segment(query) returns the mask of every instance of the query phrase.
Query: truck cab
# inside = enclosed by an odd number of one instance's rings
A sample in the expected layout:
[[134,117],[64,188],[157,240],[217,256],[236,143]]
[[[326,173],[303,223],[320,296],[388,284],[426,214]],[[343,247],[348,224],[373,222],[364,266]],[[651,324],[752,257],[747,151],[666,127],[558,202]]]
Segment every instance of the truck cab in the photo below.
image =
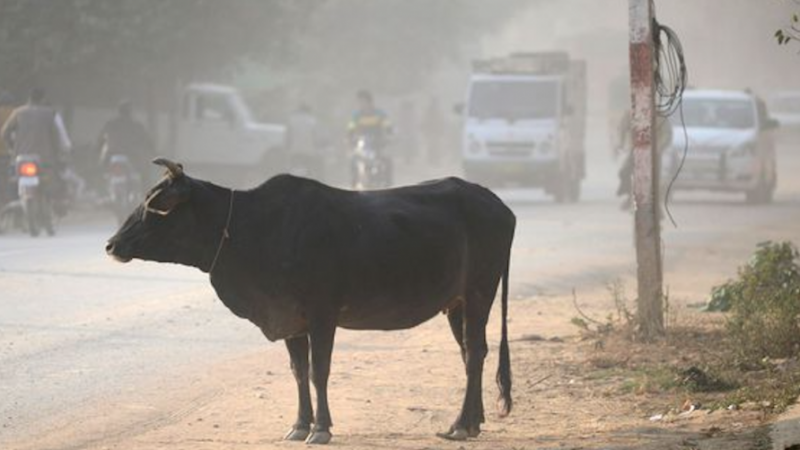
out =
[[278,163],[285,140],[285,129],[283,125],[259,123],[254,119],[250,109],[238,90],[230,86],[211,84],[190,84],[182,92],[179,119],[174,140],[174,157],[186,165],[193,174],[221,183],[238,187],[260,183],[280,169]]
[[464,126],[462,140],[462,157],[465,175],[470,180],[491,185],[516,185],[542,188],[559,202],[578,201],[581,182],[585,175],[584,161],[585,109],[585,65],[578,61],[571,61],[565,53],[525,53],[503,58],[474,61],[464,110]]

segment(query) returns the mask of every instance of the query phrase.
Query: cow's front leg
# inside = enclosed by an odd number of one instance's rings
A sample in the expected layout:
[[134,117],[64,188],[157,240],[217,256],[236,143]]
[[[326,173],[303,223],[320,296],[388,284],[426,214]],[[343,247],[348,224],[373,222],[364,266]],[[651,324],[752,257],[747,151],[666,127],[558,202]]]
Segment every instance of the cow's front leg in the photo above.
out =
[[328,405],[327,386],[330,370],[333,345],[336,326],[331,319],[316,323],[312,322],[309,333],[311,349],[311,378],[315,388],[317,396],[316,416],[311,434],[305,442],[309,444],[327,444],[331,438],[330,427],[333,425]]
[[303,441],[309,436],[313,419],[313,411],[311,401],[309,382],[309,339],[307,335],[286,339],[285,341],[291,360],[291,366],[298,388],[298,412],[297,419],[291,430],[290,430],[283,439],[293,441]]

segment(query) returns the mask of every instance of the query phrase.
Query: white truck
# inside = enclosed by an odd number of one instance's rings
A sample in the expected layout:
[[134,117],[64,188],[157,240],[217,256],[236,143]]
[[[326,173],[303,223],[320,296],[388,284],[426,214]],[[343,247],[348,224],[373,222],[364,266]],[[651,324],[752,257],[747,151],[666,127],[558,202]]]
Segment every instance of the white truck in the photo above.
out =
[[579,199],[581,182],[585,176],[586,78],[585,62],[570,59],[565,52],[544,52],[540,53],[518,53],[505,57],[474,61],[465,104],[461,109],[464,116],[462,143],[462,156],[465,175],[470,180],[491,185],[517,185],[542,188],[559,202],[574,202]]

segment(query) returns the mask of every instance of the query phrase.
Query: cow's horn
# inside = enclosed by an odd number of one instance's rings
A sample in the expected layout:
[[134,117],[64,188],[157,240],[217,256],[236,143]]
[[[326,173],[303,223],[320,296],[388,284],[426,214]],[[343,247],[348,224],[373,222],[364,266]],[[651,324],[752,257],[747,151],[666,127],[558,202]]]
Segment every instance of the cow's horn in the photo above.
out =
[[152,162],[157,165],[165,167],[168,171],[171,178],[177,178],[183,175],[183,166],[180,164],[169,160],[165,158],[155,158]]

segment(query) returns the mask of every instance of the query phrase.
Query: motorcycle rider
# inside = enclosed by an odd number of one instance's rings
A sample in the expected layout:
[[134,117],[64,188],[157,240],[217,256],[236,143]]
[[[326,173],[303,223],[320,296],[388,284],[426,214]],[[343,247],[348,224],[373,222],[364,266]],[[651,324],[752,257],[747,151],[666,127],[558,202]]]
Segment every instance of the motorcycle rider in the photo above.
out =
[[[38,156],[40,161],[41,179],[41,187],[47,201],[52,203],[52,207],[56,214],[61,216],[66,214],[65,184],[61,176],[65,158],[63,154],[61,131],[57,124],[57,111],[45,104],[45,91],[40,88],[33,88],[30,93],[28,103],[14,110],[2,129],[2,136],[13,156],[27,154]],[[53,235],[54,231],[48,209],[42,218],[44,228],[49,235]]]
[[[348,134],[351,145],[355,145],[357,141],[361,136],[370,139],[377,157],[385,163],[388,174],[392,174],[392,160],[384,153],[389,139],[393,131],[392,125],[386,113],[382,110],[376,107],[371,93],[366,90],[361,90],[356,93],[357,103],[357,109],[353,114],[348,126]],[[353,185],[355,185],[355,171],[356,158],[355,154],[352,159],[351,165],[353,176]]]
[[102,129],[98,141],[98,146],[101,154],[100,158],[102,167],[106,167],[112,155],[123,155],[127,157],[132,167],[141,178],[143,186],[149,186],[151,181],[148,176],[149,163],[154,157],[155,150],[153,140],[143,124],[137,121],[133,116],[133,106],[131,101],[123,100],[118,106],[117,115],[108,121]]

